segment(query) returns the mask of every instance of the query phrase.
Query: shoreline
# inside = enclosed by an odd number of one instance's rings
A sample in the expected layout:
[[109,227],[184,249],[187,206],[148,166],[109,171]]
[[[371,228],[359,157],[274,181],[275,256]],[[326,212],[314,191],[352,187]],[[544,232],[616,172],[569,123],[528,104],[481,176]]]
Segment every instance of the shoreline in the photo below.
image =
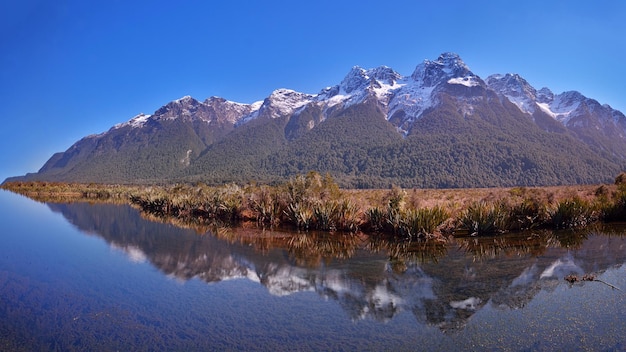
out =
[[289,228],[303,231],[358,232],[399,240],[431,240],[446,241],[449,237],[490,236],[533,229],[579,229],[601,222],[617,222],[626,220],[626,184],[619,182],[621,175],[616,179],[616,184],[530,187],[450,189],[403,189],[396,187],[389,189],[340,189],[328,175],[324,176],[312,172],[304,176],[297,176],[284,184],[276,186],[227,184],[219,187],[211,187],[201,184],[190,185],[138,186],[44,182],[11,182],[1,185],[3,189],[43,202],[96,201],[131,204],[146,214],[163,219],[176,219],[176,223],[235,225],[241,223],[253,223],[262,228]]

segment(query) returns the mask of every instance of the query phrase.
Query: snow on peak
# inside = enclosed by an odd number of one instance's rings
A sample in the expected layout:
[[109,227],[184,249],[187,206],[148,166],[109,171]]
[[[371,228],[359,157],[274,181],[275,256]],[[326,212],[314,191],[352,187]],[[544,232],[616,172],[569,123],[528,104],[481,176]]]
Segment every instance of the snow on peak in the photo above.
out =
[[270,99],[274,100],[279,99],[279,100],[290,99],[297,99],[303,96],[308,96],[308,94],[298,92],[291,89],[281,88],[273,91],[270,95]]
[[544,87],[537,91],[537,101],[541,103],[545,103],[553,100],[554,98],[554,94],[551,90],[546,87]]
[[372,69],[368,71],[368,75],[372,77],[381,83],[389,85],[393,85],[399,80],[403,77],[388,66],[379,66],[379,67]]
[[256,111],[259,110],[263,103],[262,99],[261,101],[257,101],[250,104],[250,107],[252,111]]
[[177,103],[184,103],[189,102],[195,100],[195,99],[190,96],[190,95],[186,95],[180,98],[175,100],[174,102]]
[[221,105],[228,106],[237,110],[246,110],[254,111],[259,109],[264,101],[259,101],[249,104],[241,103],[225,99],[221,97],[213,96],[207,99],[202,103],[209,106],[214,106]]
[[[358,94],[365,90],[378,88],[379,89],[383,86],[394,86],[396,82],[402,79],[402,76],[387,66],[382,66],[372,69],[366,70],[357,66],[355,66],[345,77],[340,84],[335,92],[343,95],[352,94]],[[321,92],[323,93],[332,89],[333,88],[328,88]]]
[[517,74],[512,74],[508,73],[504,75],[498,74],[489,76],[486,81],[488,87],[505,96],[510,101],[516,105],[523,112],[531,114],[535,112],[537,107],[535,103],[537,99],[537,91],[523,78]]
[[358,89],[364,85],[367,81],[369,77],[366,75],[366,70],[355,65],[351,70],[345,77],[340,84],[342,91],[346,93],[350,93]]
[[367,70],[355,65],[338,86],[324,88],[315,98],[316,102],[320,102],[328,108],[340,104],[346,107],[352,105],[363,102],[370,96],[374,95],[381,104],[386,105],[394,91],[402,86],[403,77],[392,69],[386,66],[382,66]]
[[517,106],[523,112],[533,114],[538,110],[543,112],[566,125],[575,114],[575,112],[586,98],[580,93],[575,91],[571,91],[556,95],[546,87],[538,91],[530,85],[527,81],[517,74],[507,74],[505,75],[492,75],[488,77],[486,82],[489,87],[505,97]]
[[452,84],[458,84],[463,85],[469,87],[477,86],[481,84],[480,83],[474,76],[469,76],[471,77],[460,77],[452,78],[447,81],[447,83]]
[[444,81],[447,82],[451,79],[456,78],[475,77],[471,80],[479,84],[478,77],[473,74],[457,54],[453,53],[442,53],[436,61],[426,60],[422,63],[418,65],[411,76],[412,79],[426,87],[432,87],[437,85]]
[[248,104],[231,101],[220,97],[210,97],[203,102],[204,107],[206,107],[204,117],[204,121],[213,121],[213,120],[225,122],[236,123],[243,117],[259,109],[262,102],[256,102],[252,104]]
[[243,122],[245,122],[262,115],[266,115],[272,118],[288,115],[294,112],[312,101],[316,96],[283,88],[282,89],[278,89],[272,92],[270,96],[260,105],[259,109],[247,116]]
[[128,121],[123,123],[117,124],[113,127],[113,129],[117,129],[128,126],[135,128],[140,127],[142,127],[152,115],[144,114],[145,113],[140,113]]
[[577,110],[581,103],[586,98],[578,92],[570,91],[555,95],[552,101],[544,103],[538,103],[542,110],[552,117],[566,125],[573,116],[573,112]]
[[465,71],[469,71],[468,67],[457,53],[447,52],[441,54],[435,62],[436,63],[442,65],[447,69]]

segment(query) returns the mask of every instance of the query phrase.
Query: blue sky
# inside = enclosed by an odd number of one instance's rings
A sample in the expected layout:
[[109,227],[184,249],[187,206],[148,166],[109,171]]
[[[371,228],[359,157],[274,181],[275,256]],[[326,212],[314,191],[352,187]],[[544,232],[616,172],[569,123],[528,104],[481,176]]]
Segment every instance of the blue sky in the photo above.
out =
[[101,132],[142,112],[151,113],[170,101],[189,94],[200,101],[213,95],[244,103],[261,100],[278,88],[288,88],[308,93],[317,93],[322,88],[339,83],[353,65],[369,68],[386,65],[407,76],[425,59],[435,60],[441,52],[457,52],[474,73],[484,78],[492,73],[519,73],[538,89],[546,85],[556,93],[575,89],[587,96],[626,112],[626,1],[575,1],[392,1],[272,1],[146,1],[22,0],[0,2],[0,114],[3,124],[0,135],[0,181],[7,177],[37,171],[53,153],[63,151],[84,136]]

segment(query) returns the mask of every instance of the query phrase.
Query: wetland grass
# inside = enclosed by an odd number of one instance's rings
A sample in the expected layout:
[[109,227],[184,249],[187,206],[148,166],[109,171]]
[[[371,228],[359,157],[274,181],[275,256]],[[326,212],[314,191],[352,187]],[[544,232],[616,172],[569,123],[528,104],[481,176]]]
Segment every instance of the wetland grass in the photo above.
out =
[[291,227],[302,231],[317,230],[329,232],[362,232],[403,240],[444,239],[448,236],[492,236],[508,232],[539,229],[566,229],[581,228],[602,220],[606,222],[626,221],[626,174],[619,175],[614,185],[588,185],[528,188],[524,187],[481,189],[424,190],[420,189],[406,190],[396,187],[386,190],[341,190],[329,175],[323,176],[315,172],[294,177],[284,184],[274,186],[250,184],[242,186],[233,183],[213,188],[201,183],[158,186],[75,184],[44,182],[16,182],[3,184],[2,188],[42,201],[89,201],[130,202],[146,213],[163,218],[176,219],[177,223],[187,221],[197,224],[224,224],[255,223],[261,227]]

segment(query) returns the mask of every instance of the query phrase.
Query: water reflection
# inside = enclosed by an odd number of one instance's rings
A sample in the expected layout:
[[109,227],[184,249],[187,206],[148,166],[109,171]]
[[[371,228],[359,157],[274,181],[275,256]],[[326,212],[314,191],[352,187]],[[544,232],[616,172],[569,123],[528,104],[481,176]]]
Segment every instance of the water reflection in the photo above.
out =
[[102,237],[111,247],[125,252],[132,262],[149,262],[165,274],[183,280],[197,278],[208,283],[239,278],[249,279],[262,285],[273,295],[282,296],[305,291],[315,292],[324,298],[336,300],[352,320],[370,319],[387,322],[402,311],[411,312],[419,322],[435,326],[445,331],[463,328],[469,318],[489,302],[498,309],[515,309],[523,307],[541,290],[551,290],[563,283],[563,277],[568,274],[599,273],[626,261],[626,239],[621,228],[608,235],[603,228],[583,233],[529,233],[499,238],[460,238],[451,243],[391,242],[380,238],[374,239],[362,234],[295,233],[251,228],[212,229],[206,232],[145,220],[130,206],[78,203],[64,204],[50,203],[49,207],[86,233]]

